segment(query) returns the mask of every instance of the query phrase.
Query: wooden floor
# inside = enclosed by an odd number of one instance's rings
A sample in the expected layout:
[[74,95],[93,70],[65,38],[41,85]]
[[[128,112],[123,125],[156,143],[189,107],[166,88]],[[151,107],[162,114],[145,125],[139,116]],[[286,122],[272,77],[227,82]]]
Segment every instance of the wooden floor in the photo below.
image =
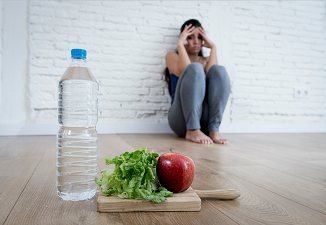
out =
[[97,213],[96,208],[97,195],[89,201],[73,202],[65,202],[56,196],[55,177],[55,163],[56,141],[55,136],[36,136],[0,137],[0,224],[204,224],[326,224],[326,133],[316,133],[314,134],[223,134],[229,141],[229,145],[202,145],[189,142],[172,134],[141,134],[99,135],[98,162],[99,170],[105,169],[104,157],[112,158],[126,151],[132,151],[144,146],[160,155],[172,149],[176,152],[187,155],[195,161],[196,173],[192,188],[196,190],[225,189],[229,188],[239,190],[242,194],[240,198],[231,201],[211,200],[202,200],[202,208],[200,212],[142,212],[120,213]]

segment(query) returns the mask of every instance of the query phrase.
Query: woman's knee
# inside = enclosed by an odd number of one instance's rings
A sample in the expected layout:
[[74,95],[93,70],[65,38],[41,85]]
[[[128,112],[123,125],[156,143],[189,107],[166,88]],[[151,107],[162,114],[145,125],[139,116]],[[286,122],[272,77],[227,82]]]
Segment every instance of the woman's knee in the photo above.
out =
[[201,74],[205,75],[203,67],[201,63],[195,62],[196,63],[191,63],[188,65],[187,66],[185,69],[185,70],[187,73],[188,74],[195,75],[197,74]]
[[211,66],[208,72],[212,72],[224,74],[227,74],[227,72],[224,66],[218,65],[219,64],[215,64]]
[[207,75],[207,76],[212,77],[216,77],[223,80],[228,81],[229,81],[229,76],[224,66],[218,65],[216,64],[212,66],[211,67],[208,72]]

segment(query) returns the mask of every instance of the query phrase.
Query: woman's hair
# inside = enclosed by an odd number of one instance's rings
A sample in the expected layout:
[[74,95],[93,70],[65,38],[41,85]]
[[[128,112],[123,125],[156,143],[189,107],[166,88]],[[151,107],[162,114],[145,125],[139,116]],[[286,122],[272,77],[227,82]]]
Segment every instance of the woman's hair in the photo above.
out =
[[[181,26],[181,29],[180,36],[181,34],[185,28],[186,25],[192,24],[192,26],[199,27],[201,27],[201,23],[197,20],[193,19],[191,19],[187,21]],[[165,72],[165,79],[168,84],[169,92],[171,96],[171,86],[170,77],[170,73],[168,69],[168,67],[166,67]],[[203,56],[202,51],[201,49],[200,52],[198,54],[199,56]],[[176,50],[177,55],[178,54],[178,50]]]

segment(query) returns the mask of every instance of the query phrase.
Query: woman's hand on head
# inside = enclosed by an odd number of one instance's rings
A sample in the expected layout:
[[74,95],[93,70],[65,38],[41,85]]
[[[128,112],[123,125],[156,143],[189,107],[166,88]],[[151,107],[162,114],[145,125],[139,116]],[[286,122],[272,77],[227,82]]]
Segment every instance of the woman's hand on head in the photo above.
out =
[[187,39],[187,37],[194,33],[195,28],[196,27],[191,25],[193,24],[188,24],[190,25],[186,25],[184,29],[179,38],[178,45],[179,43],[185,45],[187,45],[188,44]]
[[209,39],[208,38],[206,34],[206,32],[202,26],[200,28],[199,26],[199,31],[200,33],[203,38],[204,42],[203,47],[211,48],[215,46],[215,44]]

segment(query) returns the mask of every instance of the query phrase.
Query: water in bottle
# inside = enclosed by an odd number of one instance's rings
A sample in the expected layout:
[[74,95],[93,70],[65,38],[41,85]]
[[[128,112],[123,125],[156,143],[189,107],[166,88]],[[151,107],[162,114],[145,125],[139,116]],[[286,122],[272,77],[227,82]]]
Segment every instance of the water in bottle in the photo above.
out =
[[76,201],[90,199],[95,195],[97,187],[94,180],[97,175],[97,150],[98,140],[96,128],[96,124],[98,119],[98,84],[90,71],[86,65],[86,50],[80,49],[71,49],[72,62],[64,74],[59,81],[58,110],[58,120],[60,127],[57,136],[57,161],[56,163],[57,169],[56,173],[57,177],[57,190],[58,196],[67,201]]

